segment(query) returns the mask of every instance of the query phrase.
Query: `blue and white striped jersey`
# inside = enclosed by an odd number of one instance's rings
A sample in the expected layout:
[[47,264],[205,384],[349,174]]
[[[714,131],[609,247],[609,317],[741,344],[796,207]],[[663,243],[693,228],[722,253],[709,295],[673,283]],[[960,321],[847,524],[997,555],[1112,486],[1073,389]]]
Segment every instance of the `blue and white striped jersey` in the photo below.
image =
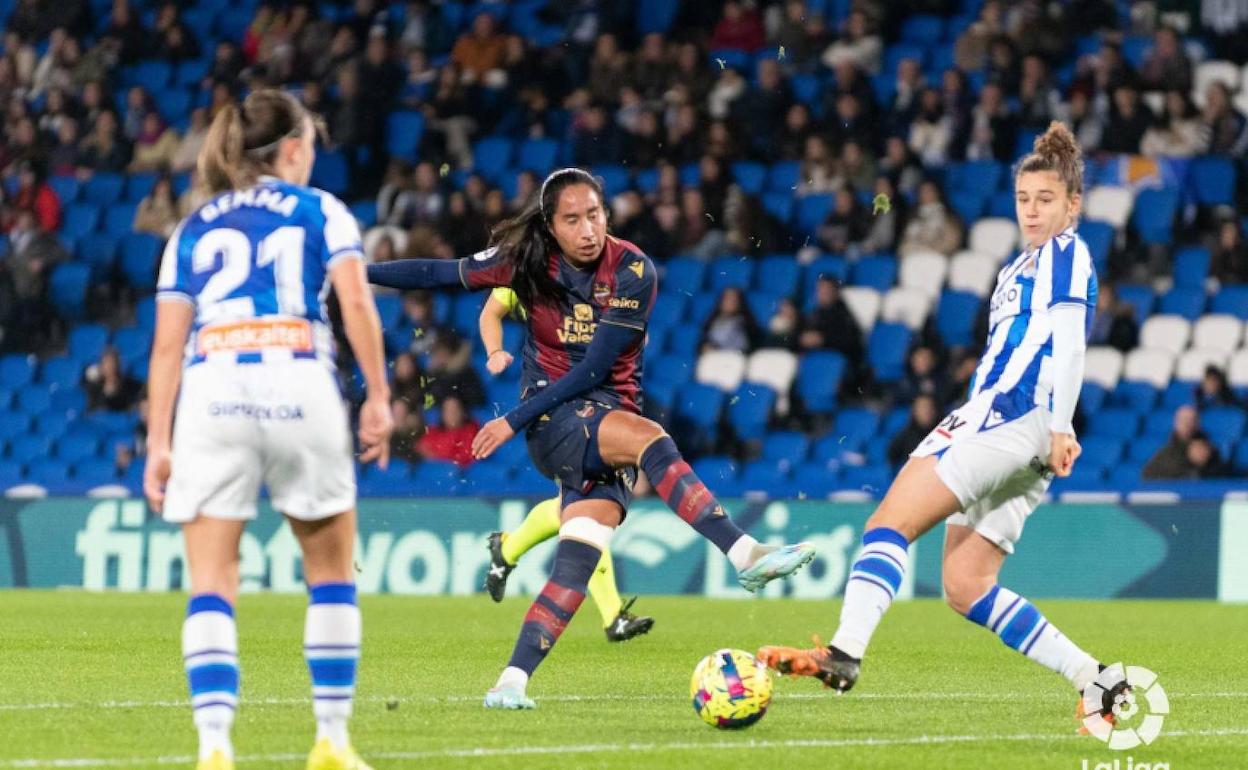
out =
[[307,357],[333,366],[334,344],[326,309],[330,269],[338,260],[363,258],[360,232],[354,216],[335,196],[317,189],[290,184],[272,177],[263,177],[253,187],[219,194],[185,219],[174,232],[165,248],[157,285],[157,300],[187,302],[195,308],[195,317],[184,360],[187,367],[210,359],[247,364]]
[[990,304],[989,334],[985,353],[972,379],[968,399],[987,391],[998,393],[993,405],[1001,421],[1008,421],[1039,405],[1051,410],[1054,375],[1052,368],[1053,341],[1050,309],[1061,304],[1076,304],[1085,308],[1085,335],[1090,333],[1097,296],[1097,277],[1087,245],[1076,233],[1072,225],[1035,250],[1025,251],[1005,265],[999,273]]

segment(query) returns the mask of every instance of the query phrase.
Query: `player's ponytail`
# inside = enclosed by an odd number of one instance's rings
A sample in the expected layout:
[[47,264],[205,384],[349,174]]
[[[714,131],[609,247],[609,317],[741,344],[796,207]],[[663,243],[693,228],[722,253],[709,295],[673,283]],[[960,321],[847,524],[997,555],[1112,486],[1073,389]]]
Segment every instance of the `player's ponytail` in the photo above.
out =
[[598,180],[586,171],[576,168],[566,168],[554,172],[547,177],[538,193],[516,216],[497,225],[491,232],[490,244],[498,248],[513,266],[513,288],[522,307],[532,308],[539,304],[556,304],[564,298],[565,290],[550,274],[550,255],[557,252],[559,247],[549,228],[562,190],[573,184],[586,184],[593,188],[601,201],[604,191]]
[[[277,89],[267,88],[252,92],[240,105],[228,104],[221,108],[209,128],[197,163],[201,188],[209,194],[248,187],[262,174],[271,173],[283,139],[301,137],[310,116],[301,103],[290,94]],[[314,117],[313,123],[319,130],[319,124]]]
[[1019,161],[1014,178],[1023,173],[1046,171],[1056,172],[1065,185],[1068,196],[1082,194],[1083,186],[1084,163],[1081,150],[1076,139],[1068,127],[1060,121],[1052,121],[1046,131],[1035,139],[1032,152]]

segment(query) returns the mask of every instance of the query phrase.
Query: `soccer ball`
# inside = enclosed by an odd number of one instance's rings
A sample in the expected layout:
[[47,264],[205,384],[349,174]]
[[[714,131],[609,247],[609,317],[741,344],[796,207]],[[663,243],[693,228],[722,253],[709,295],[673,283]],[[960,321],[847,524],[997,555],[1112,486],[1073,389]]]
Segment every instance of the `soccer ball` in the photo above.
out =
[[692,677],[690,687],[693,707],[703,721],[712,726],[724,729],[744,728],[757,722],[764,716],[771,701],[773,682],[765,666],[760,665],[750,653],[735,649],[721,649],[705,657],[696,667]]

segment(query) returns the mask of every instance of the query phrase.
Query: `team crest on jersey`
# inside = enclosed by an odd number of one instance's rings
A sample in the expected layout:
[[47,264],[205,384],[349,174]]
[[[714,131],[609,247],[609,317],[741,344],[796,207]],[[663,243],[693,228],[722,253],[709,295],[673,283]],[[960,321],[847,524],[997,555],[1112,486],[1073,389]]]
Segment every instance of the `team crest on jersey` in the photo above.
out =
[[610,285],[604,282],[594,282],[592,289],[592,295],[594,302],[600,305],[606,305],[611,297],[612,292]]

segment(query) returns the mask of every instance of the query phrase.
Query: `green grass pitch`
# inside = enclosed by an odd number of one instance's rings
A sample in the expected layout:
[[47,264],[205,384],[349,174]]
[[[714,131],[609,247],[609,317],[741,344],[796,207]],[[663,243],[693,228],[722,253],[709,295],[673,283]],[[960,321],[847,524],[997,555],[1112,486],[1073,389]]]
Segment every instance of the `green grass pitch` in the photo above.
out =
[[[606,644],[592,607],[586,606],[530,685],[538,710],[505,714],[483,710],[479,700],[504,663],[528,600],[516,597],[496,606],[485,597],[411,598],[365,597],[365,641],[353,732],[356,745],[378,770],[389,768],[674,768],[699,767],[817,768],[1067,768],[1126,767],[1165,762],[1172,768],[1243,768],[1248,747],[1248,677],[1244,677],[1248,608],[1193,602],[1040,602],[1049,619],[1101,659],[1144,666],[1156,671],[1171,700],[1163,733],[1152,745],[1118,753],[1074,732],[1074,696],[1066,682],[1017,655],[934,600],[897,603],[880,629],[857,689],[836,698],[809,680],[779,680],[769,715],[742,732],[719,732],[699,722],[690,705],[687,680],[699,658],[719,647],[808,642],[812,631],[830,635],[840,606],[835,603],[644,597],[637,607],[658,618],[652,634],[622,645]],[[0,596],[0,767],[191,767],[195,745],[180,658],[179,633],[185,598],[177,595],[125,595],[70,592],[9,592]],[[311,744],[312,724],[301,642],[304,599],[298,596],[250,595],[239,603],[244,698],[235,731],[239,768],[299,768]]]

